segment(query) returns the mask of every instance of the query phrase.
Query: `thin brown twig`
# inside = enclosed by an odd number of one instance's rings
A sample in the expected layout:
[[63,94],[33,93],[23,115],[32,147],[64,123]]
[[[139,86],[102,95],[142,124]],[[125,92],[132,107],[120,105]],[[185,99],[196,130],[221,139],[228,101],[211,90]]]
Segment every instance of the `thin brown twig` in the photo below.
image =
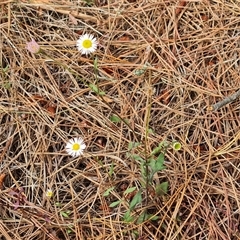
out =
[[216,103],[210,107],[211,112],[212,111],[215,111],[228,104],[234,101],[239,97],[240,97],[240,88],[238,91],[233,94],[229,96],[228,96],[221,101]]

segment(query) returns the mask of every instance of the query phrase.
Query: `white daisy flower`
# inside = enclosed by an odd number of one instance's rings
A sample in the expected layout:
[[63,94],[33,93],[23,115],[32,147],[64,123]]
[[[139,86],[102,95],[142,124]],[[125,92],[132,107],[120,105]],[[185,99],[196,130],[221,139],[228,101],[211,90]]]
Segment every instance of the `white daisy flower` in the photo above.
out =
[[53,191],[50,189],[48,189],[46,193],[46,197],[51,198],[53,195]]
[[77,41],[77,47],[79,51],[83,54],[87,54],[86,55],[95,51],[97,47],[98,44],[96,39],[93,35],[89,34],[85,34],[81,36]]
[[86,147],[85,143],[84,143],[83,139],[78,137],[79,138],[76,138],[69,140],[67,144],[66,145],[66,150],[68,154],[74,157],[77,157],[81,155],[82,153],[83,155],[83,151]]

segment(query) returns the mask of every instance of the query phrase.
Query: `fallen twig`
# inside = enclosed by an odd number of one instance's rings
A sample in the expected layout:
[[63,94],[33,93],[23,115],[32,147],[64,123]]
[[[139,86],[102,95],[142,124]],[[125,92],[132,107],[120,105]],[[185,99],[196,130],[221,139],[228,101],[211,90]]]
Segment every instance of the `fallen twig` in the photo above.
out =
[[212,111],[215,111],[229,103],[233,102],[234,101],[239,97],[240,97],[240,88],[238,91],[233,94],[229,96],[228,96],[222,100],[223,101],[218,102],[210,107],[211,112]]

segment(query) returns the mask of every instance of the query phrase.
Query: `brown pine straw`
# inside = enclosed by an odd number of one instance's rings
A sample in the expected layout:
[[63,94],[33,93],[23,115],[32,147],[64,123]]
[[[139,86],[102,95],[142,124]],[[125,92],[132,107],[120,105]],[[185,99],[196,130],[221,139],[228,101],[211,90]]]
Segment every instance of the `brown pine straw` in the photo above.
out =
[[[176,240],[180,239],[203,240],[240,240],[239,228],[240,190],[239,134],[240,118],[239,98],[240,8],[240,1],[205,0],[201,1],[149,0],[87,0],[78,1],[42,0],[0,1],[0,216],[0,239],[28,240],[59,239],[103,240],[136,239]],[[166,169],[155,174],[147,192],[143,187],[140,164],[132,157],[137,155],[144,160],[162,140],[181,142],[182,147],[180,151],[167,150],[165,158]],[[142,189],[142,200],[131,213],[136,218],[146,211],[159,219],[125,223],[122,218],[129,208],[129,203],[139,189]],[[96,52],[87,56],[79,54],[76,47],[76,41],[84,33],[94,34],[99,44]],[[78,136],[83,137],[87,147],[84,155],[77,158],[69,157],[64,150],[67,140]],[[33,54],[26,50],[26,45],[31,39],[35,40],[45,53]],[[169,185],[167,194],[159,196],[154,193],[156,185],[167,181]],[[92,84],[104,93],[101,97],[92,90]],[[137,147],[129,151],[130,142],[140,142]],[[135,193],[125,194],[126,188],[136,187]],[[46,198],[47,189],[53,190],[53,198]],[[110,208],[111,203],[121,201],[117,206]],[[122,118],[115,122],[111,120],[113,116]],[[112,187],[108,196],[103,195]]]

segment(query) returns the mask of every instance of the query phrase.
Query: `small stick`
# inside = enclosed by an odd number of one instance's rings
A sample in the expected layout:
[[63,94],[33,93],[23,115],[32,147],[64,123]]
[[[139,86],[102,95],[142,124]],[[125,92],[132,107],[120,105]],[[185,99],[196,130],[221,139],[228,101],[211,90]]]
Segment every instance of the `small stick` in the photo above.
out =
[[234,101],[239,97],[240,97],[240,88],[238,91],[233,94],[229,96],[228,96],[222,100],[223,101],[218,102],[210,107],[211,112],[212,111],[215,111],[229,103],[233,102]]

